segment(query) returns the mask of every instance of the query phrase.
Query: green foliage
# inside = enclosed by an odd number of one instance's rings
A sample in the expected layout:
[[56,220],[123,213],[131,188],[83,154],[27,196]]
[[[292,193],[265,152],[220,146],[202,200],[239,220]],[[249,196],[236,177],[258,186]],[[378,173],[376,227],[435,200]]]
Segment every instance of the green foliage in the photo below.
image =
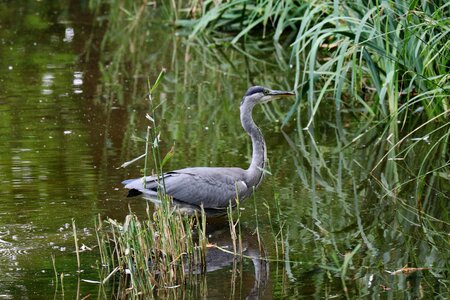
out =
[[[366,146],[371,142],[375,148],[382,146],[384,152],[379,160],[367,165],[368,175],[373,176],[387,193],[410,189],[412,184],[416,192],[416,201],[437,195],[433,191],[443,189],[448,178],[449,157],[447,149],[450,135],[449,108],[450,88],[448,70],[450,56],[448,12],[450,4],[445,1],[424,2],[414,1],[346,1],[336,2],[316,1],[301,3],[290,1],[243,1],[205,2],[202,7],[202,14],[192,27],[191,37],[205,32],[216,34],[227,32],[236,32],[226,40],[231,44],[255,34],[273,38],[275,49],[279,48],[279,41],[290,44],[291,54],[288,62],[280,65],[291,66],[295,71],[294,84],[301,98],[306,97],[306,103],[297,102],[288,117],[292,117],[296,108],[307,107],[307,121],[300,127],[308,129],[318,122],[317,117],[325,114],[331,109],[335,110],[335,126],[339,139],[346,144],[353,143]],[[352,122],[353,117],[365,124],[357,130],[346,131],[344,122]],[[416,180],[403,180],[412,175]]]
[[197,227],[199,234],[195,234],[195,223],[198,219],[183,217],[172,210],[166,211],[160,208],[152,214],[148,211],[148,219],[141,219],[131,213],[127,216],[123,224],[111,219],[100,223],[97,232],[102,266],[105,271],[103,275],[103,283],[107,282],[117,271],[120,276],[120,284],[123,288],[119,290],[132,295],[143,295],[151,296],[155,289],[165,288],[179,284],[185,281],[188,276],[199,269],[204,263],[204,255],[205,237],[201,226]]

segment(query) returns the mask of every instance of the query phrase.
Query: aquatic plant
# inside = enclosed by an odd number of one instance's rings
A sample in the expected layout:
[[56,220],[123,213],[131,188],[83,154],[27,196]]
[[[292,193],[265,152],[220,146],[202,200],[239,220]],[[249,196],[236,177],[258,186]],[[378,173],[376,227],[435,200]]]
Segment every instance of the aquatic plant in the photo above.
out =
[[[158,192],[161,203],[152,211],[147,205],[147,218],[141,219],[131,212],[127,215],[124,224],[111,219],[104,221],[99,220],[99,225],[97,229],[97,237],[100,250],[101,265],[108,268],[103,283],[107,282],[110,277],[117,272],[121,274],[120,281],[123,286],[130,288],[125,289],[133,295],[152,295],[155,289],[168,288],[183,283],[189,275],[205,266],[206,238],[206,218],[203,211],[193,217],[182,216],[172,205],[172,199],[164,193],[164,181],[161,177],[161,188]],[[163,165],[170,157],[170,151],[163,159],[160,154],[159,143],[160,135],[155,118],[147,114],[147,118],[150,123],[145,140],[145,153],[137,158],[124,164],[124,167],[142,158],[145,160],[143,173],[144,177],[149,174],[150,160],[152,160],[152,175],[159,176],[163,173]],[[152,95],[164,76],[164,69],[159,75],[154,84],[149,86],[149,101],[152,106]]]
[[162,209],[157,209],[153,213],[148,209],[148,218],[142,220],[132,213],[127,216],[123,224],[111,219],[101,222],[97,229],[98,241],[100,249],[102,267],[108,267],[109,273],[105,272],[103,283],[107,283],[111,276],[120,274],[119,281],[125,290],[135,295],[143,294],[150,295],[158,289],[163,289],[184,283],[189,275],[198,270],[204,263],[204,256],[206,244],[205,230],[200,219],[183,217],[172,210],[166,211]]

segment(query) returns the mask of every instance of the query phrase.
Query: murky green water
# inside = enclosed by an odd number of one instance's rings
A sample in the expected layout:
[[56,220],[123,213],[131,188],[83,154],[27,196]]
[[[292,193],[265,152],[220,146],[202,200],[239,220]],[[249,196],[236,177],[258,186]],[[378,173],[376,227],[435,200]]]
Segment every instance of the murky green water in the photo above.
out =
[[[280,72],[273,55],[264,51],[264,42],[245,50],[257,59],[245,55],[244,49],[218,49],[209,41],[190,41],[172,27],[157,23],[164,11],[156,11],[148,28],[128,35],[118,25],[116,34],[102,45],[107,26],[108,11],[93,13],[86,4],[70,1],[63,4],[32,2],[26,6],[0,2],[0,208],[0,299],[64,297],[68,299],[120,294],[116,285],[109,283],[101,293],[98,285],[82,280],[98,280],[96,242],[94,224],[98,215],[123,221],[129,209],[144,214],[146,203],[141,199],[127,199],[120,183],[124,179],[140,176],[141,162],[124,169],[118,169],[120,164],[143,153],[143,144],[132,139],[132,135],[144,136],[147,124],[144,115],[150,110],[145,94],[147,76],[153,81],[163,67],[167,69],[166,79],[156,96],[155,105],[161,102],[154,115],[161,127],[162,153],[174,146],[175,154],[166,169],[194,166],[247,166],[251,152],[249,141],[239,124],[239,101],[247,87],[256,83],[278,88],[290,86],[292,74]],[[445,243],[448,223],[427,219],[418,225],[414,209],[403,205],[375,201],[353,184],[361,175],[347,166],[348,161],[367,159],[353,150],[335,151],[335,134],[331,126],[316,124],[313,144],[307,134],[297,131],[297,118],[290,119],[282,133],[279,126],[292,104],[286,102],[256,109],[255,119],[265,133],[272,175],[268,176],[255,197],[244,204],[243,225],[249,249],[253,249],[255,229],[259,226],[265,254],[272,262],[262,268],[264,280],[255,281],[255,264],[248,260],[237,271],[227,259],[200,283],[160,293],[169,297],[241,298],[258,296],[266,299],[290,297],[338,298],[371,295],[388,298],[444,295],[449,286],[444,276],[448,255],[441,246]],[[82,274],[76,272],[72,219],[76,221],[79,243],[95,250],[81,253]],[[430,268],[410,275],[391,275],[385,271],[394,271],[407,266]],[[320,149],[321,156],[304,159],[305,152],[300,150]],[[56,271],[64,277],[56,282],[51,256],[56,260]],[[424,235],[424,228],[434,228],[433,241]],[[311,163],[328,165],[320,175]],[[446,209],[449,205],[442,202],[436,206]]]

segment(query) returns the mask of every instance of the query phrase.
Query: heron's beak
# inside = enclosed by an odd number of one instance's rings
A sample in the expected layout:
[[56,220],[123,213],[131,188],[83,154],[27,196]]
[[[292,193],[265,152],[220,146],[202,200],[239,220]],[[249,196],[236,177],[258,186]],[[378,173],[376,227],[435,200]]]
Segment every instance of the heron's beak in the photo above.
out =
[[259,102],[262,103],[266,103],[270,101],[289,96],[295,95],[294,93],[289,91],[273,90],[268,90],[265,94],[260,100]]
[[269,94],[268,95],[275,97],[291,96],[296,94],[295,93],[287,91],[275,90],[270,90]]

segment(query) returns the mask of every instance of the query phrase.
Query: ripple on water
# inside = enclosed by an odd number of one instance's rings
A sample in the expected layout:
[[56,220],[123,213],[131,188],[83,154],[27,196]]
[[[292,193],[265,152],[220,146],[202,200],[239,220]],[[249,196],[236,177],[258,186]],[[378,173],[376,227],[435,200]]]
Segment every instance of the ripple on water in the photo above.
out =
[[28,244],[24,245],[20,237],[26,233],[27,234],[33,230],[33,226],[29,224],[13,224],[6,226],[0,226],[0,258],[4,258],[5,262],[3,266],[7,265],[7,262],[10,261],[13,265],[19,255],[27,255],[33,246]]

